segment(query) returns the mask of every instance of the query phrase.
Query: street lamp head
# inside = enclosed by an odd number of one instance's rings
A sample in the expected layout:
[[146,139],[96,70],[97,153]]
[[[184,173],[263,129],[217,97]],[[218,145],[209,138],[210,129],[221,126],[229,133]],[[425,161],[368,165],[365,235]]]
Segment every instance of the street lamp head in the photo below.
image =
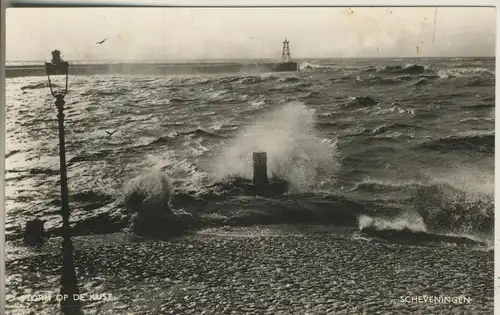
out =
[[[51,93],[55,98],[57,94],[58,95],[62,95],[63,98],[67,93],[68,80],[69,64],[68,62],[62,60],[60,51],[55,49],[52,53],[52,58],[51,62],[46,62],[45,67],[46,73],[48,77],[49,85]],[[54,92],[50,76],[53,75],[66,75],[66,80],[65,89],[56,93]]]
[[58,63],[62,61],[60,56],[60,52],[59,50],[56,50],[52,51],[52,63]]
[[61,57],[61,54],[59,50],[55,50],[53,51],[52,52],[52,58],[51,62],[46,62],[45,65],[47,75],[67,75],[68,73],[69,67],[69,63],[64,61]]

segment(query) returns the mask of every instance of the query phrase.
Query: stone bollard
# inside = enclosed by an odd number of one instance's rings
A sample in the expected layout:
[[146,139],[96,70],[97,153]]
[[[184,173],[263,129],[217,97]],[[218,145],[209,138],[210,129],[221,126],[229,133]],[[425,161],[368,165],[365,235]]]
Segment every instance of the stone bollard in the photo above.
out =
[[253,177],[253,183],[256,190],[259,194],[265,193],[267,189],[268,184],[267,169],[267,152],[253,152],[253,164],[254,168]]
[[39,218],[26,222],[26,228],[24,234],[24,241],[27,245],[32,246],[42,246],[44,242],[45,231],[44,228],[44,221],[40,220]]

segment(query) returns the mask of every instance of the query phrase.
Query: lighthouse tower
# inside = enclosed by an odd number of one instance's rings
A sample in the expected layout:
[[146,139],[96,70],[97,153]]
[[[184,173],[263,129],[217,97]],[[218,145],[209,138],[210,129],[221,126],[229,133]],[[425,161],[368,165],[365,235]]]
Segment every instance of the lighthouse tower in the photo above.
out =
[[283,63],[292,63],[292,60],[290,55],[289,42],[286,38],[285,41],[283,43],[283,48],[282,52],[281,61]]
[[278,62],[270,64],[269,63],[268,67],[273,70],[271,71],[278,72],[299,71],[299,68],[297,62],[293,62],[290,53],[289,42],[286,38],[283,44],[283,48],[281,58],[281,62],[278,63]]

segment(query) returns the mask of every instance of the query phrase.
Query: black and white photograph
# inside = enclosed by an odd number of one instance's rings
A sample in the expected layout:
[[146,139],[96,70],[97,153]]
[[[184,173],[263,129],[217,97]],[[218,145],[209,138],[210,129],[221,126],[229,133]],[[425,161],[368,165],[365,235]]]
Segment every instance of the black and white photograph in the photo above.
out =
[[102,315],[207,314],[317,315],[337,314],[494,314],[494,176],[496,7],[259,7],[175,8],[49,7],[45,8],[8,8],[5,14],[5,315],[97,314]]

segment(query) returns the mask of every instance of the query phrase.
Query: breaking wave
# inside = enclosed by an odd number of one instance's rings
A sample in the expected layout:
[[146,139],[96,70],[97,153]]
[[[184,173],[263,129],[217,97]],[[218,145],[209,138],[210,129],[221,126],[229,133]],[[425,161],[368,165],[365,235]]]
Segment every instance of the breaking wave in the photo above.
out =
[[315,111],[299,102],[292,102],[270,112],[250,126],[241,131],[222,152],[215,163],[215,174],[218,179],[236,175],[247,178],[252,177],[252,153],[261,151],[267,152],[268,170],[269,177],[275,175],[286,179],[292,186],[301,191],[310,189],[323,179],[331,181],[335,179],[335,174],[339,165],[336,148],[336,140],[319,138],[314,129],[316,121]]
[[329,65],[324,65],[312,63],[304,62],[299,65],[299,69],[302,70],[314,70],[329,69],[333,69],[336,67]]
[[403,66],[399,65],[390,65],[379,67],[371,67],[368,69],[364,71],[366,72],[375,72],[387,74],[410,74],[408,75],[423,74],[426,70],[427,69],[423,66],[415,64],[412,64]]

